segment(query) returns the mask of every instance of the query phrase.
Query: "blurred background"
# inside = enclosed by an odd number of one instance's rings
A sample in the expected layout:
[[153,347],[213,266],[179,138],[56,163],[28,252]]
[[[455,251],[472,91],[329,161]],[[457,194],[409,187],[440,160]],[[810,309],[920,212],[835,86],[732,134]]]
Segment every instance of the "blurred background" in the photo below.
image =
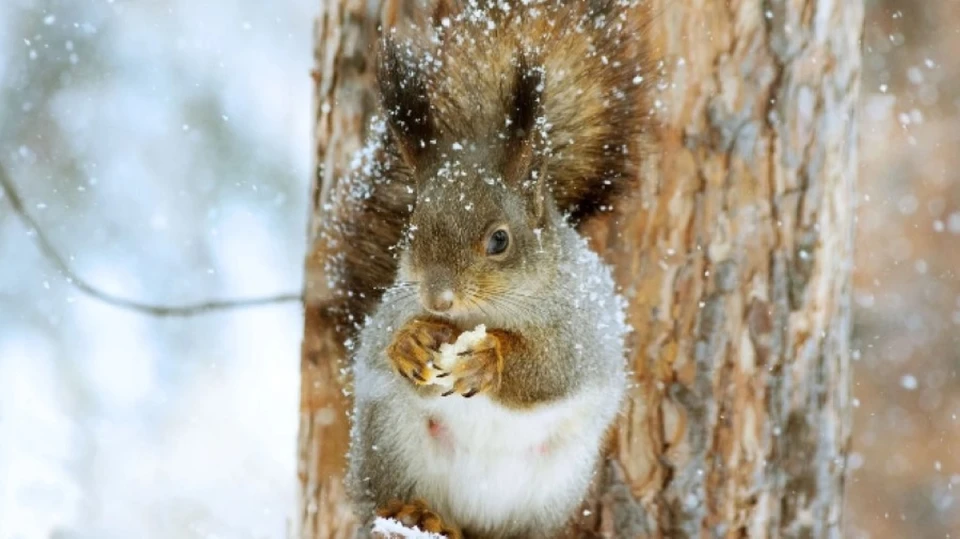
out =
[[[308,207],[311,105],[312,19],[318,9],[316,0],[274,2],[71,0],[1,0],[0,5],[0,157],[30,211],[79,275],[109,292],[163,305],[209,298],[264,295],[300,291]],[[302,317],[297,303],[184,319],[158,319],[104,305],[76,291],[39,252],[34,241],[0,196],[0,539],[283,538],[293,505]]]
[[858,219],[854,303],[854,435],[847,498],[848,536],[855,538],[960,538],[960,2],[953,0],[873,0],[866,2]]
[[[108,292],[160,304],[299,291],[305,242],[310,154],[312,22],[317,0],[273,2],[83,0],[3,0],[0,10],[0,155],[28,208],[79,275]],[[184,319],[158,319],[104,305],[76,291],[38,250],[34,239],[0,196],[0,539],[92,538],[285,538],[294,497],[300,319],[296,303]],[[960,537],[960,40],[960,1],[868,0],[865,33],[855,307],[855,425],[846,513],[847,537]]]

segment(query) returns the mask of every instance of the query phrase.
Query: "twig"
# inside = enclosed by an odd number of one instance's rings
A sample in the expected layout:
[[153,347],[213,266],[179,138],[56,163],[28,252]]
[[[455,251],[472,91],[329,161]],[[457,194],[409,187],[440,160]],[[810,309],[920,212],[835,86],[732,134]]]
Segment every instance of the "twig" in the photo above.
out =
[[37,222],[27,210],[4,165],[0,162],[0,186],[10,205],[25,227],[33,231],[35,241],[42,253],[66,278],[69,283],[87,295],[101,302],[121,308],[157,317],[188,317],[218,311],[295,302],[302,302],[304,296],[300,293],[289,293],[270,296],[234,299],[212,300],[189,304],[177,305],[156,305],[114,295],[101,290],[77,275],[51,242]]

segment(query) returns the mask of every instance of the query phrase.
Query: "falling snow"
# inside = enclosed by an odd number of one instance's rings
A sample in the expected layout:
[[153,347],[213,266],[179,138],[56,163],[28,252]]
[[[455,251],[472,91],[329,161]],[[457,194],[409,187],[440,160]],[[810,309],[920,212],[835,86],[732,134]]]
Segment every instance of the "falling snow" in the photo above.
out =
[[[317,1],[271,3],[175,0],[163,4],[130,2],[46,2],[21,0],[0,5],[0,161],[9,169],[28,207],[80,274],[112,292],[161,303],[286,291],[300,287],[311,150],[311,22]],[[35,248],[35,237],[11,217],[5,197],[0,196],[0,519],[0,538],[46,539],[52,537],[285,538],[294,507],[300,309],[280,307],[186,320],[155,320],[102,305],[79,293]],[[860,137],[860,171],[854,292],[854,428],[845,519],[850,537],[956,537],[960,526],[960,171],[960,7],[956,2],[879,1],[866,3]],[[353,165],[371,174],[375,145],[358,152]],[[497,28],[480,9],[472,15],[492,32]],[[353,183],[351,197],[369,196],[368,186]],[[773,22],[778,14],[766,9],[755,14]],[[657,97],[655,108],[667,112],[670,103]],[[670,91],[670,81],[657,81],[659,91]]]
[[[79,274],[110,292],[159,303],[286,292],[300,288],[310,163],[311,19],[318,9],[315,1],[272,3],[176,0],[168,2],[49,2],[17,0],[0,2],[0,160],[18,186],[25,204]],[[6,197],[0,196],[0,538],[285,538],[294,505],[300,308],[289,305],[183,320],[158,320],[95,303],[70,285],[36,250],[33,238],[11,215]]]
[[868,4],[865,28],[859,192],[863,195],[857,209],[854,347],[861,352],[854,366],[854,428],[846,515],[850,537],[956,537],[960,526],[960,498],[951,479],[960,469],[956,448],[960,446],[960,330],[960,154],[956,150],[960,136],[960,59],[953,51],[960,50],[960,34],[954,31],[960,20],[960,9],[949,3],[921,3],[887,0]]

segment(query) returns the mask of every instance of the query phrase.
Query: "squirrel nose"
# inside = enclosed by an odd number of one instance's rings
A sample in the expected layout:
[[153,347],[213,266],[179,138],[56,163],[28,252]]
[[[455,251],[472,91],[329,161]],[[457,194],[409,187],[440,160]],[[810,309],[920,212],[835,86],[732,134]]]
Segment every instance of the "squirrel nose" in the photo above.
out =
[[424,299],[425,306],[430,310],[436,312],[445,312],[451,309],[453,305],[454,295],[453,291],[449,289],[444,289],[434,293],[428,293]]

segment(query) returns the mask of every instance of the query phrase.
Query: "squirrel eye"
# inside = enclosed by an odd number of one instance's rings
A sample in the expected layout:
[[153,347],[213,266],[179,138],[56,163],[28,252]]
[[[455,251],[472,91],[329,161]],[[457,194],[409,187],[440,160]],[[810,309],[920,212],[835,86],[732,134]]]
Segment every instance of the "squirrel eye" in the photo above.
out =
[[486,255],[491,256],[498,255],[503,253],[508,249],[510,238],[508,231],[502,228],[493,232],[488,238],[486,248]]

